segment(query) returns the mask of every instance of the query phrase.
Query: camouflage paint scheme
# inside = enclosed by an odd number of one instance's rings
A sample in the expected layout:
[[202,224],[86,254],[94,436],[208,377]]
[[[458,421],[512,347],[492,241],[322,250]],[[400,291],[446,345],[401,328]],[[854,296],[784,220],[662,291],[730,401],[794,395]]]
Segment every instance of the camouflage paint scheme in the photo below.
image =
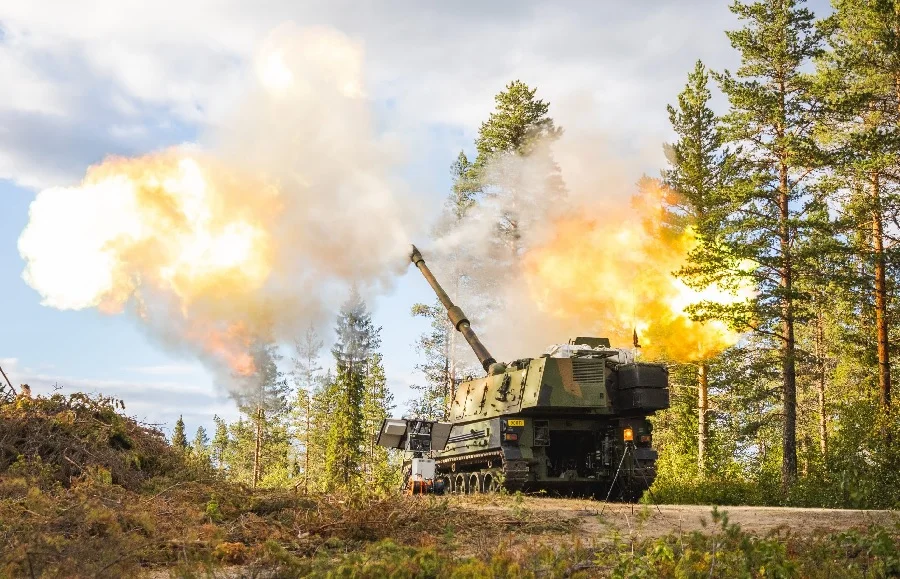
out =
[[[645,418],[655,410],[668,407],[667,373],[664,367],[656,364],[620,364],[608,358],[542,358],[515,361],[502,373],[464,381],[458,387],[448,415],[453,427],[447,447],[436,455],[439,474],[446,476],[451,489],[457,492],[476,492],[504,477],[498,468],[507,461],[525,461],[528,471],[521,484],[524,489],[605,494],[621,461],[620,482],[638,492],[647,487],[655,474],[656,453],[650,447],[651,437],[650,426]],[[561,443],[573,440],[594,456],[589,468],[584,464],[563,476],[547,464],[554,452],[553,437]],[[614,398],[620,398],[618,375],[623,368],[636,375],[649,374],[652,379],[643,384],[639,378],[629,393],[643,395],[636,405],[633,395],[617,408]],[[635,453],[621,462],[624,445],[623,436],[626,426],[634,429]],[[460,473],[477,473],[479,478],[460,477]],[[504,440],[507,433],[516,435],[516,441]]]

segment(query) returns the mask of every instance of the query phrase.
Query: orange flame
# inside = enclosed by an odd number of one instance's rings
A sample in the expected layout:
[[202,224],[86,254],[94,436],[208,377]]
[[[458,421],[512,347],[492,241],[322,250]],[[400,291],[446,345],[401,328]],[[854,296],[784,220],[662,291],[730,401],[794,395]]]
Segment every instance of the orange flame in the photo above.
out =
[[121,312],[129,302],[135,304],[141,319],[150,324],[173,329],[202,352],[228,365],[235,374],[247,375],[255,370],[249,350],[257,320],[241,318],[233,306],[263,286],[270,275],[274,254],[267,227],[278,210],[277,191],[225,168],[205,156],[171,151],[134,159],[112,158],[89,169],[80,187],[42,190],[31,207],[31,221],[20,239],[19,249],[28,264],[24,278],[43,295],[45,304],[62,309],[96,307],[107,313]]
[[556,220],[551,239],[527,252],[524,259],[525,276],[531,296],[541,310],[572,325],[610,337],[616,343],[623,346],[632,343],[632,334],[636,329],[645,356],[685,362],[705,360],[735,343],[740,336],[718,321],[694,323],[684,311],[687,306],[705,300],[731,304],[747,296],[736,296],[714,287],[699,291],[691,289],[673,275],[684,263],[696,240],[692,230],[674,233],[663,228],[663,209],[671,193],[655,183],[635,198],[632,216],[616,215],[593,219],[580,216],[567,216]]
[[243,323],[238,322],[228,326],[223,330],[212,329],[208,328],[195,334],[191,333],[189,337],[201,343],[206,353],[217,359],[225,362],[236,375],[245,377],[252,376],[256,371],[256,366],[250,351],[253,342],[253,338]]

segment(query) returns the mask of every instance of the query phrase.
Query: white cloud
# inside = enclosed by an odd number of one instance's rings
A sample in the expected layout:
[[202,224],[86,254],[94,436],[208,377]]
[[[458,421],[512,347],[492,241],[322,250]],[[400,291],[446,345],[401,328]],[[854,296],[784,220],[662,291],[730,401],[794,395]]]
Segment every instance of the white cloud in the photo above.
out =
[[[79,178],[82,164],[106,152],[126,152],[168,144],[172,134],[157,128],[166,116],[181,124],[215,124],[234,101],[260,41],[276,25],[289,19],[304,25],[331,25],[360,40],[366,51],[370,94],[375,100],[391,103],[388,128],[412,146],[433,123],[462,129],[459,141],[465,144],[491,107],[493,95],[507,82],[516,77],[540,88],[540,95],[554,103],[553,112],[563,124],[599,127],[614,139],[659,141],[667,133],[664,105],[674,99],[693,60],[701,56],[717,67],[730,58],[722,29],[733,24],[725,2],[565,2],[423,3],[404,0],[373,3],[273,0],[263,4],[162,0],[155,2],[96,0],[90,3],[61,1],[53,2],[8,2],[0,10],[4,37],[0,42],[0,70],[13,88],[0,98],[0,126],[7,125],[6,134],[0,133],[0,175],[32,186]],[[47,152],[55,158],[35,160],[34,139],[60,140],[67,145]],[[41,134],[29,137],[23,125],[36,127]],[[586,105],[566,110],[571,101]],[[96,135],[72,136],[87,131]]]
[[211,384],[170,380],[133,381],[114,379],[95,379],[33,372],[27,368],[18,368],[16,363],[11,363],[9,369],[5,363],[3,368],[16,377],[13,385],[28,384],[34,395],[48,395],[58,392],[65,394],[83,392],[94,395],[102,395],[124,400],[127,414],[143,422],[171,426],[180,414],[189,414],[206,424],[214,413],[231,421],[239,416],[232,400],[225,394],[217,391]]
[[176,375],[193,374],[203,370],[198,365],[184,364],[163,364],[165,365],[127,367],[123,370],[150,375]]

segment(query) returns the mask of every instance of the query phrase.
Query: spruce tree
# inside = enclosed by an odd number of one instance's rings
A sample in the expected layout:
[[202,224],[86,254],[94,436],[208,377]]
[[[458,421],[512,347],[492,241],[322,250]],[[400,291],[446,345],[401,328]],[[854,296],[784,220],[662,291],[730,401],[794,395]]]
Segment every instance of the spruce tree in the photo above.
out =
[[223,471],[226,465],[225,460],[226,455],[229,444],[229,438],[227,425],[224,419],[214,414],[213,419],[216,426],[210,449],[211,458],[218,470]]
[[335,328],[337,339],[332,351],[336,368],[333,396],[334,407],[330,418],[325,460],[326,480],[329,488],[341,487],[352,488],[359,482],[365,427],[362,407],[365,393],[365,381],[369,357],[380,345],[380,329],[374,326],[369,312],[357,289],[353,288],[349,297],[342,307]]
[[362,470],[365,474],[366,480],[373,488],[385,491],[396,488],[399,483],[399,470],[390,450],[376,444],[378,434],[383,421],[390,416],[394,407],[393,396],[388,388],[381,354],[375,353],[368,358],[364,387],[363,410],[365,430],[363,440],[363,451]]
[[202,462],[209,464],[210,460],[210,453],[209,440],[205,428],[202,426],[198,426],[195,436],[191,444],[191,450],[194,457]]
[[782,456],[781,478],[783,491],[789,489],[797,473],[796,416],[797,376],[797,354],[795,328],[799,296],[797,278],[808,271],[804,244],[821,225],[812,218],[822,213],[810,209],[818,202],[808,189],[812,168],[818,163],[812,138],[815,104],[812,97],[812,80],[803,68],[821,53],[822,40],[811,12],[800,6],[803,0],[765,0],[748,4],[736,2],[730,8],[745,25],[742,29],[727,33],[733,47],[741,53],[741,65],[734,76],[729,72],[717,76],[732,108],[723,121],[725,138],[735,149],[741,178],[727,190],[727,218],[723,219],[717,244],[720,256],[701,265],[706,275],[698,283],[715,282],[733,287],[736,279],[749,278],[757,290],[757,297],[747,305],[717,306],[708,303],[699,316],[724,318],[740,330],[750,329],[770,338],[771,346],[781,352]]
[[334,373],[329,369],[321,379],[312,393],[309,407],[310,421],[312,427],[308,432],[308,441],[306,449],[306,456],[311,466],[305,486],[308,491],[325,491],[329,486],[328,473],[325,467],[328,444],[338,398]]
[[309,492],[311,479],[315,477],[312,471],[321,467],[321,463],[311,459],[315,453],[311,448],[313,430],[325,426],[315,422],[313,411],[313,399],[322,382],[322,369],[318,361],[320,352],[324,344],[313,327],[310,326],[302,338],[295,340],[292,376],[295,387],[295,398],[292,405],[291,416],[293,427],[292,437],[295,442],[297,464],[302,467],[304,492]]
[[185,425],[183,420],[183,416],[180,415],[178,420],[176,422],[171,439],[171,444],[177,449],[185,452],[188,448],[188,442],[185,431]]

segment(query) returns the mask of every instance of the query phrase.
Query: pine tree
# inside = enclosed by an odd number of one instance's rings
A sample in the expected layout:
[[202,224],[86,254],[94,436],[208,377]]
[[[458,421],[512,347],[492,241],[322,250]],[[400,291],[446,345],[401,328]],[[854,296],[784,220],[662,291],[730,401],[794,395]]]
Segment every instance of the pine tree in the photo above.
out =
[[177,419],[172,435],[171,440],[172,445],[177,449],[184,451],[188,450],[188,442],[186,437],[184,420],[180,414],[178,421]]
[[[703,63],[698,60],[683,92],[678,95],[678,108],[668,106],[670,122],[679,139],[665,148],[670,167],[664,174],[666,184],[675,192],[676,205],[668,208],[669,214],[679,221],[679,229],[691,228],[696,232],[698,243],[689,258],[689,264],[678,273],[689,285],[696,272],[695,267],[715,259],[719,225],[724,217],[720,214],[722,189],[728,183],[732,165],[730,156],[723,150],[723,141],[718,119],[709,106],[712,95],[708,88],[709,75]],[[698,472],[702,475],[706,469],[706,453],[709,430],[707,421],[709,372],[708,360],[701,360],[697,365],[697,445],[696,449]]]
[[811,94],[812,79],[802,68],[821,53],[821,36],[814,26],[814,16],[809,10],[799,7],[803,0],[765,0],[749,4],[735,2],[730,9],[746,24],[742,30],[727,32],[732,45],[741,53],[742,63],[734,76],[728,72],[717,76],[732,108],[723,120],[725,137],[736,149],[736,160],[741,171],[740,180],[728,188],[727,219],[723,220],[717,245],[720,256],[701,265],[706,274],[697,283],[734,287],[735,279],[750,278],[759,293],[747,305],[716,306],[708,303],[694,312],[696,316],[724,318],[740,330],[750,329],[771,339],[770,347],[778,348],[781,359],[782,447],[781,488],[788,491],[797,473],[796,416],[797,377],[796,372],[797,354],[795,330],[798,302],[798,276],[804,275],[807,256],[803,244],[820,225],[811,218],[817,201],[808,189],[811,169],[816,163],[812,138],[814,104]]
[[506,246],[512,259],[517,259],[520,249],[521,231],[530,224],[521,221],[529,216],[541,215],[545,219],[545,210],[552,208],[567,193],[560,169],[550,152],[550,145],[562,135],[562,129],[556,126],[549,114],[549,104],[535,97],[537,90],[516,79],[495,97],[495,110],[481,126],[475,143],[478,154],[470,176],[462,182],[467,188],[475,181],[482,194],[500,199],[502,210],[498,225],[499,241]]
[[[247,482],[255,487],[267,476],[266,486],[276,486],[285,482],[289,476],[288,451],[289,442],[285,421],[288,408],[287,399],[289,392],[287,381],[277,366],[280,355],[274,344],[258,344],[253,347],[254,374],[245,378],[243,389],[234,395],[240,411],[246,416],[249,427],[242,421],[233,428],[234,451],[239,452],[248,452],[246,437],[252,435],[252,467]],[[246,457],[238,461],[246,465]],[[243,479],[246,473],[236,474]]]
[[332,350],[336,366],[333,395],[334,408],[329,420],[329,428],[325,460],[326,481],[329,488],[341,487],[352,488],[358,483],[359,479],[365,428],[362,407],[365,390],[364,379],[368,370],[367,365],[368,358],[380,345],[380,328],[375,328],[365,304],[357,290],[353,288],[348,299],[342,306],[335,329],[337,340]]
[[562,129],[556,127],[553,120],[548,116],[550,104],[536,98],[537,90],[518,80],[508,83],[505,90],[495,96],[495,112],[491,113],[488,120],[482,123],[476,142],[478,154],[475,165],[482,168],[493,158],[501,154],[512,153],[525,156],[533,152],[535,144],[542,139],[556,140],[562,133]]
[[313,398],[322,381],[322,369],[318,361],[319,353],[324,345],[314,328],[310,326],[302,339],[295,340],[292,376],[295,386],[296,396],[292,406],[293,438],[296,442],[296,453],[298,464],[302,465],[304,492],[308,493],[310,489],[310,481],[314,476],[311,471],[320,467],[321,463],[310,460],[315,453],[311,448],[311,436],[313,429],[322,427],[314,421],[313,408]]
[[858,284],[870,287],[874,309],[880,404],[884,410],[891,406],[891,374],[889,326],[889,272],[891,253],[886,223],[899,208],[897,201],[900,149],[900,16],[900,4],[894,1],[836,0],[834,4],[836,11],[829,23],[832,33],[829,38],[832,50],[822,60],[819,67],[820,84],[827,96],[828,112],[821,124],[823,140],[832,154],[832,165],[841,182],[837,187],[849,197],[843,202],[848,227],[861,231],[869,229],[859,246],[851,248],[864,258],[868,270]]
[[210,450],[212,460],[217,468],[220,472],[224,470],[226,465],[225,460],[229,444],[228,428],[225,420],[214,414],[213,419],[216,426]]

